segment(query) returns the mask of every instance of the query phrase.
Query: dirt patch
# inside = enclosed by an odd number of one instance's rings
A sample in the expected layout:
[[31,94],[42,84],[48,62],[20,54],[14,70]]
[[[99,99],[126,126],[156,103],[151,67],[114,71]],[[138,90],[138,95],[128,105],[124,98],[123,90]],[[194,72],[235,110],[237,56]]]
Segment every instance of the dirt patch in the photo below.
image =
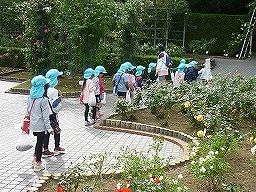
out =
[[[251,155],[250,148],[252,147],[248,140],[250,139],[245,137],[245,141],[240,143],[238,147],[237,153],[230,155],[228,161],[232,167],[228,173],[226,179],[226,183],[234,183],[243,186],[243,190],[239,190],[239,192],[253,192],[256,188],[256,184],[255,180],[256,176],[256,158]],[[195,136],[196,130],[190,125],[190,121],[188,117],[180,113],[178,106],[174,106],[172,111],[168,114],[164,114],[157,118],[147,109],[138,111],[133,111],[132,113],[128,113],[129,121],[148,124],[158,126],[160,126],[185,133],[192,136]],[[172,177],[177,178],[178,174],[182,173],[183,177],[183,184],[187,186],[190,190],[190,192],[214,192],[209,189],[209,185],[205,182],[194,177],[193,173],[189,169],[190,162],[185,163],[181,164],[169,168],[167,175]],[[120,179],[111,179],[105,178],[103,183],[101,185],[94,189],[94,192],[113,192],[115,189],[117,183],[120,182]],[[256,122],[254,121],[242,121],[240,128],[242,133],[247,133],[250,131],[251,127],[255,128]],[[53,181],[49,181],[45,186],[40,189],[40,191],[50,191],[54,192],[57,188],[57,183]],[[121,119],[121,117],[117,115],[110,118],[117,119]],[[217,192],[224,192],[224,190],[220,190]]]
[[[228,160],[230,164],[231,168],[227,175],[226,183],[234,183],[243,186],[244,189],[241,191],[255,191],[256,185],[255,179],[256,177],[256,158],[251,154],[250,149],[252,146],[249,142],[249,137],[245,137],[245,141],[241,142],[238,146],[239,147],[236,154],[231,154]],[[182,114],[179,110],[179,106],[174,106],[172,111],[168,114],[163,114],[161,117],[157,118],[147,109],[138,111],[135,111],[128,115],[134,117],[132,121],[153,125],[161,126],[167,128],[185,133],[194,137],[197,131],[191,125],[188,116]],[[201,181],[195,178],[188,168],[190,162],[185,163],[174,167],[171,167],[168,173],[169,176],[177,177],[178,173],[182,173],[184,178],[183,183],[189,188],[191,192],[208,192],[209,190],[207,183]],[[247,120],[240,122],[240,131],[245,134],[248,133],[251,129],[256,127],[256,122]],[[119,115],[111,118],[120,119]]]

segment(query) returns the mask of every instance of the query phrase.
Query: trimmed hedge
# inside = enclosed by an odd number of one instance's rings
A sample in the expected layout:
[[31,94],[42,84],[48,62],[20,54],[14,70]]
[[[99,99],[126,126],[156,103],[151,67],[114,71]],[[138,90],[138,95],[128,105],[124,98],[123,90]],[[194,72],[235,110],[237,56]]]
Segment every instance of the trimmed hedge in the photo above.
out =
[[188,24],[188,28],[186,34],[186,47],[193,40],[200,40],[203,38],[207,40],[209,40],[213,38],[217,38],[217,42],[213,45],[211,54],[221,55],[223,54],[223,50],[227,49],[227,45],[228,43],[231,39],[233,33],[238,33],[242,31],[240,31],[241,25],[241,21],[247,21],[249,20],[248,15],[236,15],[214,14],[199,14],[195,13],[189,15]]
[[[122,61],[123,56],[121,55],[116,54],[112,54],[110,55],[106,55],[105,59],[102,65],[106,68],[107,71],[109,76],[113,75],[116,73],[120,66],[123,62]],[[131,58],[130,62],[135,66],[141,65],[147,68],[148,68],[149,63],[158,61],[157,60],[157,55],[147,55],[149,56],[136,55]],[[180,61],[183,58],[176,57],[174,57],[172,58],[173,62],[173,67],[177,67],[179,65]]]
[[[0,47],[0,66],[5,67],[22,68],[26,68],[25,60],[23,50],[22,48],[14,48]],[[120,66],[123,62],[122,60],[123,56],[119,54],[112,54],[108,55],[105,55],[105,58],[102,64],[106,69],[108,73],[108,75],[113,75],[116,73]],[[130,62],[135,66],[141,65],[147,68],[149,64],[149,63],[158,61],[157,60],[157,55],[136,55],[131,58]],[[55,61],[51,64],[52,69],[53,68],[57,68],[64,71],[64,70],[68,69],[67,56],[66,54],[60,53],[56,53],[54,56]],[[173,63],[173,67],[177,67],[179,65],[180,61],[183,58],[177,57],[172,57]]]

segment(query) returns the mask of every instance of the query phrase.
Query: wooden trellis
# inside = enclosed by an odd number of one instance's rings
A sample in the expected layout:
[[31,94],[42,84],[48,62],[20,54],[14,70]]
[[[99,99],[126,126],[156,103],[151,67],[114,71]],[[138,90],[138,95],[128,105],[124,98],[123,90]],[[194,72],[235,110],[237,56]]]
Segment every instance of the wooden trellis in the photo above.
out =
[[154,46],[158,44],[162,44],[166,46],[168,46],[169,43],[173,43],[180,46],[184,47],[185,43],[186,22],[187,18],[187,13],[172,12],[170,9],[151,8],[148,10],[150,14],[149,19],[145,20],[145,24],[141,29],[141,31],[144,32],[144,36],[141,41],[148,42]]

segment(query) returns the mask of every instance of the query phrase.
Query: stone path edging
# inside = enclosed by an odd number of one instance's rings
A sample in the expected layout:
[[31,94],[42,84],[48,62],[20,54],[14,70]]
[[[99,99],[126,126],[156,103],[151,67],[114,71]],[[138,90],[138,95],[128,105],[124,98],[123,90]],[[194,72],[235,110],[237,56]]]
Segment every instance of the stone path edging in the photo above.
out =
[[110,119],[106,119],[99,122],[101,123],[95,123],[94,128],[113,131],[117,131],[140,135],[145,136],[153,137],[158,136],[162,136],[164,140],[171,142],[179,146],[183,151],[183,153],[179,159],[171,162],[169,166],[174,166],[185,162],[190,160],[189,153],[188,143],[193,142],[198,145],[198,140],[191,136],[177,131],[164,128],[150,125],[133,122],[117,120]]

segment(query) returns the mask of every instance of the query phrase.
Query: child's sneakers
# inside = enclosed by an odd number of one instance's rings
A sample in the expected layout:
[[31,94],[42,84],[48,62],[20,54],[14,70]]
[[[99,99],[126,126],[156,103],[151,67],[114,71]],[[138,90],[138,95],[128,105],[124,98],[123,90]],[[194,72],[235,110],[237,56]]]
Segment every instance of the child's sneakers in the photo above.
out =
[[42,157],[45,158],[50,157],[54,155],[54,152],[51,152],[47,149],[45,149],[42,154]]
[[85,121],[85,126],[91,126],[91,122],[87,121]]
[[55,147],[54,150],[54,155],[57,155],[65,153],[65,149],[61,147]]
[[31,163],[32,163],[33,166],[35,164],[36,160],[36,156],[34,154],[33,159]]
[[36,161],[34,167],[34,171],[36,172],[44,170],[45,168],[43,165],[42,161]]

